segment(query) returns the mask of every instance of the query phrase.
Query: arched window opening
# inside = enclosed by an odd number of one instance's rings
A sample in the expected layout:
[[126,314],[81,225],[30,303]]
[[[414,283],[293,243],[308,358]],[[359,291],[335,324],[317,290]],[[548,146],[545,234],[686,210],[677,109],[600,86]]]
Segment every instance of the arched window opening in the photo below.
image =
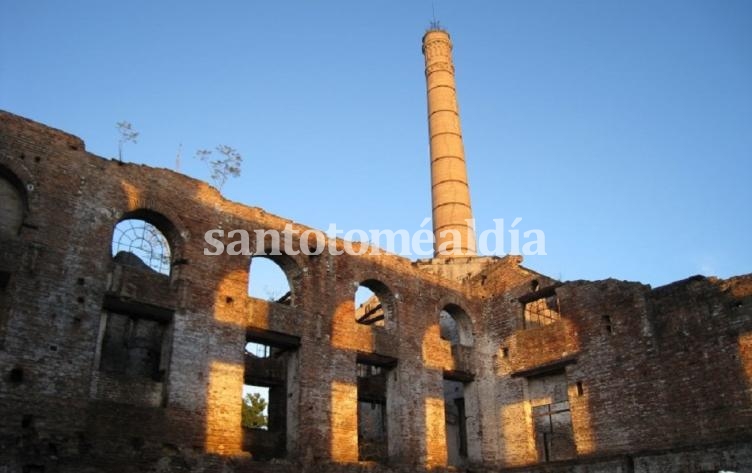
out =
[[440,332],[441,338],[449,342],[453,345],[472,346],[474,341],[473,338],[472,323],[465,311],[458,306],[453,304],[448,304],[440,313],[439,318]]
[[356,310],[355,315],[357,323],[368,325],[384,326],[384,311],[381,302],[374,292],[364,286],[360,286],[356,292],[355,297]]
[[390,317],[392,301],[391,292],[384,284],[374,280],[368,280],[361,283],[355,293],[355,319],[357,323],[381,327],[385,326]]
[[255,298],[286,305],[292,305],[292,290],[287,270],[291,269],[292,261],[285,264],[285,260],[260,255],[252,257],[250,269],[248,292],[249,296]]
[[445,310],[440,311],[440,331],[442,339],[448,341],[453,345],[459,344],[459,329],[457,323],[451,315]]
[[0,173],[0,237],[4,237],[8,238],[17,236],[23,223],[24,215],[24,201],[23,196],[16,185]]
[[119,222],[115,228],[112,244],[112,257],[118,264],[151,270],[164,275],[170,275],[172,257],[170,246],[167,239],[159,229],[145,220],[134,218],[127,218]]

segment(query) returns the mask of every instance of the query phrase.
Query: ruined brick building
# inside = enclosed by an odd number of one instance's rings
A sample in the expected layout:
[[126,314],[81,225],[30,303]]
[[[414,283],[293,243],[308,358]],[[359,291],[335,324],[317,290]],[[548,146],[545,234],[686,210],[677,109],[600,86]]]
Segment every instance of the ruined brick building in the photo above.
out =
[[[475,238],[464,218],[472,217],[447,33],[431,29],[424,38],[431,138],[434,232],[453,227],[462,235],[461,245],[448,246],[431,260],[412,261],[392,254],[270,256],[286,273],[291,293],[275,301],[248,297],[249,270],[256,256],[205,256],[204,233],[211,229],[280,230],[290,221],[225,199],[211,186],[171,171],[104,159],[87,152],[82,139],[9,113],[0,113],[0,473],[159,472],[410,472],[431,471],[618,472],[752,472],[752,274],[724,280],[697,276],[659,288],[616,280],[559,282],[521,266],[521,257],[475,257]],[[241,427],[241,393],[245,384],[269,388],[269,426],[263,430]],[[370,288],[376,296],[357,308],[353,296],[360,285]],[[294,240],[295,248],[311,242]]]

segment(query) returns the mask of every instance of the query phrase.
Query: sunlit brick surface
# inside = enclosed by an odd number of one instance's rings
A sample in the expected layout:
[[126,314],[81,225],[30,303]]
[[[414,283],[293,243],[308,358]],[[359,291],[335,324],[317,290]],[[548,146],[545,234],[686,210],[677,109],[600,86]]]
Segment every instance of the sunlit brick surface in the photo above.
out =
[[[723,280],[695,277],[658,288],[618,280],[558,282],[525,268],[518,257],[440,258],[416,262],[393,255],[290,255],[284,266],[294,295],[288,305],[247,296],[250,256],[205,256],[203,234],[211,229],[282,230],[289,220],[227,200],[207,184],[170,171],[105,159],[86,152],[82,139],[5,112],[0,114],[0,175],[27,205],[19,231],[0,238],[0,473],[155,472],[391,472],[458,471],[447,465],[449,459],[472,471],[490,473],[517,466],[521,472],[682,472],[752,471],[752,275]],[[381,462],[358,462],[358,400],[369,388],[358,384],[357,363],[383,365],[388,458]],[[162,275],[128,258],[116,261],[111,253],[113,229],[125,217],[147,219],[170,241],[170,275]],[[282,434],[244,431],[241,425],[241,388],[248,377],[284,393],[284,402],[272,409]],[[382,299],[390,301],[390,318],[384,326],[356,324],[354,298],[359,282],[379,281]],[[560,319],[526,327],[522,302],[535,298],[555,291]],[[462,343],[441,338],[439,313],[446,307],[459,307],[467,319]],[[573,458],[543,466],[549,432],[567,434],[574,445],[560,454]],[[270,344],[279,356],[266,363],[249,363],[243,349],[250,336]],[[569,413],[551,416],[554,430],[536,423],[534,410],[566,400]],[[464,403],[446,407],[445,379],[464,384]],[[249,454],[249,440],[259,452],[274,447],[273,461]],[[454,437],[465,431],[466,452],[447,451],[464,443]],[[544,403],[536,393],[548,389],[556,396]]]

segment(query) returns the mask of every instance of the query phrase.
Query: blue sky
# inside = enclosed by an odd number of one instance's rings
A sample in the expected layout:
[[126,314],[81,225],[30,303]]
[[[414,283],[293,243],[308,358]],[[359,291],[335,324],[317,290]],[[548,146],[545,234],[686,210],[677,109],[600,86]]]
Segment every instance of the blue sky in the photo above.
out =
[[[493,226],[492,219],[524,218],[519,228],[544,230],[548,256],[526,257],[526,266],[565,280],[613,277],[658,285],[699,273],[725,277],[752,271],[752,217],[752,1],[458,1],[435,0],[437,17],[453,36],[458,88],[473,204],[479,231]],[[5,1],[0,16],[0,107],[81,136],[91,152],[111,158],[117,154],[116,121],[129,120],[141,134],[138,144],[126,146],[125,160],[173,169],[178,148],[182,143],[182,172],[206,180],[209,172],[191,157],[196,149],[228,144],[240,150],[245,160],[242,177],[225,185],[226,197],[320,228],[417,230],[430,209],[425,90],[420,40],[432,17],[430,0],[413,1],[196,2]]]

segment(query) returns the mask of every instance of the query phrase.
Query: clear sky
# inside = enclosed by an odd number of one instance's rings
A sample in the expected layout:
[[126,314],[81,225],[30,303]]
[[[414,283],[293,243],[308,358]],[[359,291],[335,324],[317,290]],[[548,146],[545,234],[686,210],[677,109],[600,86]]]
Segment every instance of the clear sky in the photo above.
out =
[[[519,228],[544,230],[548,256],[526,257],[526,266],[564,280],[614,277],[658,285],[700,273],[725,277],[752,272],[752,4],[749,0],[701,1],[435,1],[436,16],[452,35],[473,206],[479,231],[493,226],[492,219],[524,218]],[[141,134],[138,144],[126,146],[124,160],[175,169],[177,150],[182,143],[182,172],[206,180],[209,172],[191,157],[195,150],[228,143],[244,155],[243,176],[225,185],[226,197],[319,228],[416,230],[430,213],[428,146],[421,37],[432,17],[432,1],[133,1],[129,2],[5,0],[0,10],[0,107],[83,137],[90,151],[109,158],[117,155],[116,121],[129,120]]]

